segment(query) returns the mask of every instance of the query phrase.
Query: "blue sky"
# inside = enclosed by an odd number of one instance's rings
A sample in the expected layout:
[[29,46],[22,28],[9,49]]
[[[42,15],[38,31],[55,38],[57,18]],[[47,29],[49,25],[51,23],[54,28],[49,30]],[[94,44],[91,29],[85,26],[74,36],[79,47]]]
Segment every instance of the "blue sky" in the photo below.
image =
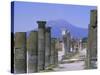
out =
[[90,21],[90,10],[95,9],[96,9],[96,6],[86,6],[74,5],[62,4],[58,4],[42,3],[26,2],[15,2],[14,9],[14,32],[27,31],[33,30],[33,29],[38,27],[37,23],[36,22],[36,21],[41,20],[51,21],[52,20],[57,20],[61,19],[65,20],[74,25],[78,27],[84,28],[88,28],[88,25]]

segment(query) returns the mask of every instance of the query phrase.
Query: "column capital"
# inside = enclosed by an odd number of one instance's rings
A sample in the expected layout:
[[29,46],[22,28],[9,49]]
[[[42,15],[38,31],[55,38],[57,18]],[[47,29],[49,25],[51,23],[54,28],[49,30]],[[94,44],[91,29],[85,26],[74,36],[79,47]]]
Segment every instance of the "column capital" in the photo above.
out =
[[40,28],[45,28],[46,21],[37,21],[39,29]]

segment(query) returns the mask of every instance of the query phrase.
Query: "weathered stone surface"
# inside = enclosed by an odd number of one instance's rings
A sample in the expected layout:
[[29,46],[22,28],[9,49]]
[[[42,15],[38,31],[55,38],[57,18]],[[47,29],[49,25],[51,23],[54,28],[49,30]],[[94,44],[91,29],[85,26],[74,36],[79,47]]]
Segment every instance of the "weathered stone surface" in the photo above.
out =
[[71,46],[71,37],[70,32],[67,32],[67,46],[68,52],[70,52]]
[[37,59],[38,45],[38,36],[37,31],[31,31],[29,36],[27,40],[27,61],[28,59],[27,64],[27,72],[30,73],[37,72],[37,62],[38,64],[37,60],[39,59]]
[[71,44],[72,52],[75,52],[75,39],[73,37],[71,40]]
[[70,32],[66,31],[65,32],[64,36],[63,34],[63,39],[64,45],[65,55],[66,55],[70,52],[71,46],[71,37]]
[[50,60],[50,64],[53,65],[55,64],[55,38],[51,38],[51,49]]
[[65,55],[69,54],[68,53],[67,40],[68,42],[67,37],[67,31],[63,31],[64,35],[63,33],[63,39],[64,47]]
[[47,69],[50,64],[50,57],[51,45],[51,27],[47,27],[45,31],[45,69]]
[[44,70],[45,58],[45,27],[46,21],[40,21],[36,22],[38,23],[38,29],[39,27],[38,32],[38,71]]
[[95,68],[98,66],[96,65],[95,65],[97,61],[97,10],[91,10],[90,21],[89,28],[88,41],[87,54],[86,67],[86,68],[90,69],[88,68]]
[[51,51],[50,60],[50,64],[53,65],[57,65],[58,63],[58,50],[56,45],[57,41],[57,39],[56,38],[52,38],[51,41]]
[[26,63],[26,33],[24,32],[16,32],[15,35],[15,43],[14,56],[14,73],[26,73],[26,68],[27,70]]
[[58,51],[57,42],[60,40],[56,39],[55,40],[55,54],[54,52],[55,56],[54,60],[55,58],[55,65],[58,65]]

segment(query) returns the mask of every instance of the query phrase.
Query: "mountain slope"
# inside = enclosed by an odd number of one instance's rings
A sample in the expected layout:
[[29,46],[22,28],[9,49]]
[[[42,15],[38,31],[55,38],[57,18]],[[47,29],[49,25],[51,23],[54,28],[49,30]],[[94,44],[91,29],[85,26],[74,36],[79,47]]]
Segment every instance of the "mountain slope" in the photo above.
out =
[[52,33],[53,38],[54,37],[58,37],[61,36],[61,32],[63,29],[67,29],[71,34],[72,37],[80,38],[85,37],[87,37],[88,31],[88,29],[80,28],[73,25],[64,20],[57,20],[55,21],[49,21],[48,20],[47,25],[52,27],[52,31],[51,29]]
[[[62,36],[61,31],[62,33],[63,28],[64,29],[68,30],[71,34],[72,37],[76,38],[80,38],[87,37],[88,31],[88,29],[80,28],[75,26],[64,20],[54,20],[50,21],[47,21],[46,27],[50,26],[51,28],[52,37],[56,37],[61,38]],[[27,35],[29,36],[30,31],[26,33],[28,34]],[[33,30],[38,30],[38,28],[37,28]]]

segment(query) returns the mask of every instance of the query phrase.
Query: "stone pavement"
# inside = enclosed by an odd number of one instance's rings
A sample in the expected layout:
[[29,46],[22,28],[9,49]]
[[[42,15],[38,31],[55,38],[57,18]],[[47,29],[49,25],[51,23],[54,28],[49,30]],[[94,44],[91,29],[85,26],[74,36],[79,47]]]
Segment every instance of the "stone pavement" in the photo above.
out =
[[[80,70],[84,70],[85,68],[85,62],[83,57],[82,59],[82,56],[85,57],[86,51],[86,49],[82,49],[84,50],[79,50],[81,51],[70,59],[66,59],[62,60],[62,62],[58,64],[58,67],[52,69],[55,71],[67,71]],[[60,58],[61,60],[61,57]]]

